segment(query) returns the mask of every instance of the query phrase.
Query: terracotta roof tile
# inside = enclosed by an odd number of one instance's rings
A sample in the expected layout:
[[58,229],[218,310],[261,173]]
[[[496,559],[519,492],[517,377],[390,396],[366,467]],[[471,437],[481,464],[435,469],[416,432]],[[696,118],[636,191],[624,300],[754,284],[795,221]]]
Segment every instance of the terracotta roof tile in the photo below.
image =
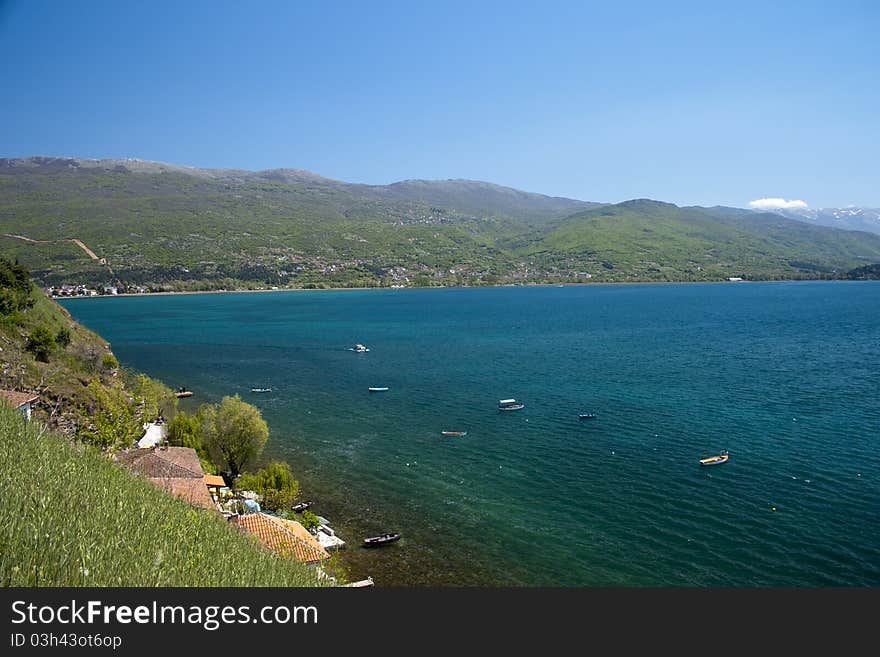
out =
[[193,505],[216,511],[218,510],[217,505],[213,501],[206,487],[201,479],[189,478],[148,478],[149,481],[159,488]]
[[135,473],[149,477],[164,478],[196,478],[202,482],[204,475],[198,456],[194,449],[185,447],[164,447],[152,449],[130,450],[118,453],[116,457],[117,461]]
[[0,400],[4,400],[14,408],[17,408],[29,402],[35,401],[39,399],[39,396],[32,393],[28,393],[6,390],[0,390]]
[[310,533],[299,523],[274,517],[263,513],[254,513],[237,516],[233,516],[232,520],[242,529],[256,536],[264,546],[283,556],[291,556],[304,563],[314,563],[328,559],[330,555],[326,551]]

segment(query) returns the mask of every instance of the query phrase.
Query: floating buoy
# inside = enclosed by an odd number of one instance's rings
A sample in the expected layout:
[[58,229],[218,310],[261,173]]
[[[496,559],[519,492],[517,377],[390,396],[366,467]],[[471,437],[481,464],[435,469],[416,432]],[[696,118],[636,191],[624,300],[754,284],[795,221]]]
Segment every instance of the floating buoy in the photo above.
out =
[[771,506],[771,510],[775,512],[778,509],[774,506]]

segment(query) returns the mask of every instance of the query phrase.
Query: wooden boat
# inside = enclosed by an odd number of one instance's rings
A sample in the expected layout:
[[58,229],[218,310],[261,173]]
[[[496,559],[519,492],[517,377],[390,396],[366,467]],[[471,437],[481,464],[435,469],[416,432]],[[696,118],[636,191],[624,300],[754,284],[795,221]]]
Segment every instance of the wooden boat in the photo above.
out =
[[175,393],[176,397],[179,398],[189,397],[193,395],[193,392],[188,390],[184,387],[179,387]]
[[579,415],[579,419],[593,419],[597,416],[593,413],[582,413],[580,414]]
[[467,431],[441,431],[441,434],[447,436],[463,436],[467,435]]
[[393,532],[367,538],[365,538],[363,543],[364,547],[371,547],[383,545],[399,540],[401,537],[400,533]]
[[304,501],[293,505],[292,510],[296,513],[300,513],[305,510],[312,506],[313,502],[311,501]]
[[721,464],[727,462],[729,458],[728,451],[724,451],[717,455],[699,460],[700,466],[705,466]]
[[390,389],[387,387],[370,387],[369,386],[368,391],[372,392],[376,392],[387,391]]
[[514,399],[504,399],[499,401],[499,410],[508,411],[519,410],[524,408],[524,404],[518,402]]

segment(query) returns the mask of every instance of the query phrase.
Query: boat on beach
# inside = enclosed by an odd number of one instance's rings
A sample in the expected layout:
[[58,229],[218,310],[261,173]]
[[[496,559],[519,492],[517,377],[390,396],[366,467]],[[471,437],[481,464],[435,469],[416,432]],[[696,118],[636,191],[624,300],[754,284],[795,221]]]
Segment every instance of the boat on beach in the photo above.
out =
[[702,459],[701,458],[699,462],[701,466],[705,466],[721,464],[727,462],[729,458],[729,453],[725,450],[720,453],[720,454]]
[[368,391],[373,392],[378,392],[387,391],[390,389],[387,387],[370,387],[369,386]]
[[373,547],[383,545],[394,542],[400,539],[401,534],[394,532],[387,533],[372,537],[365,538],[363,543],[364,547]]
[[506,411],[520,410],[520,409],[524,408],[524,404],[521,403],[514,399],[503,399],[499,401],[499,410]]
[[445,436],[463,436],[467,435],[467,431],[441,431],[441,434]]

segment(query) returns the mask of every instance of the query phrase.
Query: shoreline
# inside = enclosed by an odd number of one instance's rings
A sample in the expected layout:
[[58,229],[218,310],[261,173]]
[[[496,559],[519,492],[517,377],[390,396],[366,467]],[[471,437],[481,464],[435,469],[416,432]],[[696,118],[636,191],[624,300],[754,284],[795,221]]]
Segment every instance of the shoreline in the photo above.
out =
[[268,293],[285,292],[376,291],[473,289],[501,288],[562,287],[654,285],[732,284],[749,283],[797,283],[820,282],[834,283],[849,282],[870,282],[870,279],[834,279],[815,278],[811,279],[753,279],[737,281],[719,280],[695,281],[601,281],[586,283],[538,283],[516,284],[439,286],[369,287],[284,288],[270,289],[203,290],[108,294],[91,296],[80,295],[74,296],[51,296],[52,301],[65,300],[134,297],[222,294]]

